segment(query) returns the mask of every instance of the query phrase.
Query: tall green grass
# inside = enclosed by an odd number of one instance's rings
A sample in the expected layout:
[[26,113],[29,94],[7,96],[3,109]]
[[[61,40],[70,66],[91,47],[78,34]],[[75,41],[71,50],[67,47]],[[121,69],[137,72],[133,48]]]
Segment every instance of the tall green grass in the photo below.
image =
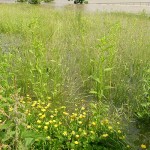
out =
[[[91,13],[86,14],[80,11],[68,11],[70,10],[55,11],[43,6],[33,6],[23,5],[13,6],[1,5],[1,22],[0,26],[1,36],[1,43],[5,43],[5,45],[10,45],[6,48],[1,44],[2,50],[5,56],[12,55],[9,64],[13,64],[12,69],[16,78],[17,85],[22,88],[24,94],[30,92],[34,93],[36,97],[37,95],[33,89],[29,90],[26,84],[30,84],[32,88],[37,85],[41,92],[43,88],[38,85],[45,86],[44,89],[49,93],[56,91],[62,95],[72,91],[75,95],[75,91],[81,91],[78,93],[93,92],[100,98],[113,99],[121,92],[117,90],[124,90],[123,93],[122,98],[117,97],[116,101],[119,101],[132,94],[127,90],[135,87],[141,83],[136,82],[142,79],[143,66],[141,67],[142,64],[147,67],[149,59],[149,20],[145,17],[128,15],[106,14]],[[15,43],[8,44],[11,39],[15,39]],[[138,88],[140,93],[141,89]],[[111,98],[108,96],[112,95]]]
[[[71,105],[78,102],[79,99],[85,99],[86,102],[97,101],[104,102],[108,107],[110,112],[116,114],[114,109],[118,110],[122,109],[121,114],[126,114],[125,117],[129,118],[135,114],[139,118],[146,120],[149,120],[150,116],[148,112],[149,108],[150,94],[149,73],[150,65],[150,42],[150,21],[148,16],[144,15],[135,15],[119,13],[93,13],[74,10],[71,11],[67,9],[61,10],[56,10],[43,6],[45,5],[36,6],[14,4],[10,5],[0,5],[0,85],[6,89],[5,96],[8,96],[12,92],[19,89],[21,97],[29,95],[34,100],[40,99],[47,100],[47,97],[51,97],[54,103]],[[143,114],[143,108],[145,113]]]

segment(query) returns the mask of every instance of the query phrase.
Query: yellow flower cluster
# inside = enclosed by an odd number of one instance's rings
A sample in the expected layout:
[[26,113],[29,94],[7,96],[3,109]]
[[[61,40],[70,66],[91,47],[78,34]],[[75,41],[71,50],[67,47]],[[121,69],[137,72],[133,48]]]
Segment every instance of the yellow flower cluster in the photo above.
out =
[[108,137],[108,134],[106,133],[107,134],[104,134],[101,136],[105,138]]
[[[110,138],[108,137],[112,138],[112,134],[110,133],[114,132],[117,134],[119,139],[123,140],[125,137],[122,133],[122,132],[119,127],[118,129],[119,124],[117,122],[117,127],[113,128],[111,121],[106,118],[102,120],[92,117],[94,118],[91,117],[93,114],[86,110],[87,109],[83,106],[79,106],[78,108],[75,108],[74,112],[70,111],[71,112],[67,111],[65,106],[58,107],[57,109],[48,109],[51,105],[51,103],[48,103],[44,102],[37,100],[39,101],[36,101],[30,102],[30,107],[27,108],[25,113],[33,115],[34,125],[32,122],[32,128],[31,125],[27,125],[27,129],[35,129],[38,131],[44,131],[46,141],[47,140],[53,140],[53,136],[52,138],[50,134],[51,129],[54,134],[61,136],[69,141],[72,139],[73,145],[77,145],[82,143],[81,141],[84,139],[89,138],[93,139],[98,136],[106,140]],[[141,147],[144,150],[146,145],[142,144]],[[97,132],[97,129],[102,130],[99,132]],[[98,134],[101,133],[103,134]]]
[[147,148],[145,144],[141,144],[141,148],[144,149],[146,149]]

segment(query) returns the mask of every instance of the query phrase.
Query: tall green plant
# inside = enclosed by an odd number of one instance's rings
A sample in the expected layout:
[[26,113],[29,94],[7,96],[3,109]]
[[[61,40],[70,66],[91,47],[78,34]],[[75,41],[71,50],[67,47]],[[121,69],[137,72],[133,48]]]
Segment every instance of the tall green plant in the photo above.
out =
[[92,73],[90,77],[93,81],[93,88],[90,92],[90,93],[95,94],[98,98],[99,99],[106,98],[106,94],[109,97],[111,94],[111,89],[113,88],[112,83],[112,72],[115,67],[114,63],[116,55],[117,49],[117,33],[119,30],[121,25],[117,24],[110,29],[109,33],[104,36],[100,39],[97,41],[99,42],[96,48],[97,54],[96,58],[92,60],[91,59],[92,69]]

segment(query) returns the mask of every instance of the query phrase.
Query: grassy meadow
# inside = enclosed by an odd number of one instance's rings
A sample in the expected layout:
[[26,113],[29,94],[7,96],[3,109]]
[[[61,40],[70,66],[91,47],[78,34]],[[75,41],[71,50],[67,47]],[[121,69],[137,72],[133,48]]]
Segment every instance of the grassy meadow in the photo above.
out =
[[0,4],[0,149],[5,150],[106,150],[135,150],[150,149],[150,130],[149,126],[150,122],[150,42],[150,17],[144,13],[138,14],[85,12],[78,10],[65,9],[61,10],[56,10],[44,5],[35,6],[26,4]]

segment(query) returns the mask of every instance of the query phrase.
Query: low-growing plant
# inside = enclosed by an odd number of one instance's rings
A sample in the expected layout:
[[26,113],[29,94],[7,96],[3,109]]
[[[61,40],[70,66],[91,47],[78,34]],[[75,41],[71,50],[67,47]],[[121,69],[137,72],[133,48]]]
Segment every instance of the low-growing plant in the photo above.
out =
[[148,68],[147,70],[146,68],[143,74],[143,81],[142,79],[143,85],[143,95],[141,96],[141,100],[139,100],[139,106],[136,113],[136,116],[139,121],[143,123],[149,124],[150,122],[150,69]]
[[22,144],[21,139],[20,133],[22,129],[25,124],[26,119],[23,112],[21,111],[24,109],[23,105],[21,105],[20,101],[21,97],[18,95],[18,91],[17,91],[14,93],[9,93],[9,96],[6,92],[5,87],[4,89],[1,85],[0,88],[0,143],[2,143],[2,148],[11,149],[20,149]]
[[[56,150],[59,149],[85,149],[85,150],[93,148],[96,149],[107,149],[111,150],[116,149],[120,150],[124,149],[128,149],[127,145],[126,136],[123,132],[119,123],[112,123],[110,118],[108,118],[107,113],[107,109],[103,103],[96,104],[92,103],[88,106],[84,105],[85,101],[81,99],[80,105],[76,104],[74,109],[70,110],[64,106],[60,106],[56,108],[53,107],[52,100],[48,97],[46,102],[39,100],[32,100],[29,95],[25,99],[20,99],[19,103],[25,107],[20,109],[20,113],[25,115],[26,126],[21,126],[20,124],[16,124],[17,126],[17,132],[19,129],[19,134],[16,135],[17,141],[21,140],[22,145],[24,145],[29,149],[46,149],[48,148]],[[16,112],[16,107],[10,107],[9,112]],[[13,124],[13,116],[11,120],[8,121]],[[10,144],[7,141],[3,144]],[[16,140],[11,137],[12,141]],[[6,134],[5,132],[5,136],[9,136]],[[99,108],[103,107],[103,109]],[[1,119],[4,120],[4,118]]]

